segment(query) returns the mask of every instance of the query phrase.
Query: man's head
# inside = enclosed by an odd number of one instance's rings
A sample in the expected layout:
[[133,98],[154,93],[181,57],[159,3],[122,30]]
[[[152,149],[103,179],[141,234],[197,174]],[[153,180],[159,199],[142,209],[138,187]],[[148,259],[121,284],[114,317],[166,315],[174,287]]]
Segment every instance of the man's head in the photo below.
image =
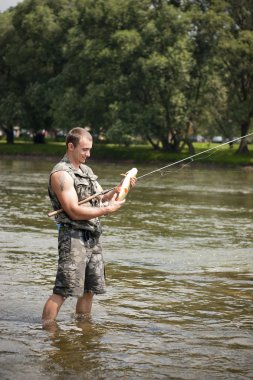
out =
[[68,150],[68,144],[71,143],[73,144],[74,148],[77,146],[81,138],[85,138],[87,140],[92,142],[92,137],[90,133],[85,128],[81,128],[77,127],[78,128],[73,128],[73,129],[69,131],[66,137],[66,146]]
[[74,166],[78,167],[80,164],[85,163],[86,159],[90,157],[90,151],[92,147],[92,137],[91,135],[86,129],[82,128],[75,128],[71,130],[70,130],[66,138],[67,155]]

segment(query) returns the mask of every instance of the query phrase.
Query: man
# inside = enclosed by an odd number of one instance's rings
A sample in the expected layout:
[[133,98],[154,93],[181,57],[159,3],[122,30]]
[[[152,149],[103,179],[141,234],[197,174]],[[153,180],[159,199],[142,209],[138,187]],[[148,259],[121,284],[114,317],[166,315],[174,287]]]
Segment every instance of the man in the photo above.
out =
[[[42,319],[44,326],[56,320],[59,311],[66,298],[70,296],[77,297],[76,310],[77,319],[90,313],[92,305],[93,295],[105,293],[104,263],[99,237],[101,233],[99,217],[116,212],[122,207],[124,201],[116,201],[117,188],[98,198],[92,200],[82,205],[78,205],[79,201],[101,191],[97,178],[89,167],[84,164],[89,157],[92,147],[92,137],[86,129],[80,128],[73,128],[66,137],[66,153],[62,160],[54,167],[50,175],[48,191],[54,210],[61,209],[65,210],[56,216],[56,221],[59,227],[58,245],[59,255],[58,268],[53,293],[46,302],[43,310]],[[134,186],[134,179],[130,185]]]

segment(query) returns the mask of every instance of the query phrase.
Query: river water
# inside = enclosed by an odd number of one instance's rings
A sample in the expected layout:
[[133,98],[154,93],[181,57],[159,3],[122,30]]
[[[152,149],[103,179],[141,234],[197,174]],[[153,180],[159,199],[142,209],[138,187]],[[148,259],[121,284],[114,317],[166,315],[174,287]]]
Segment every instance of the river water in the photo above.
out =
[[[75,299],[67,299],[59,314],[57,326],[51,331],[42,330],[40,321],[43,305],[52,291],[57,262],[57,231],[53,221],[46,216],[51,207],[47,195],[48,175],[54,162],[11,160],[0,160],[1,223],[0,234],[0,255],[1,259],[0,280],[0,378],[5,379],[190,379],[253,379],[253,260],[253,172],[241,169],[220,170],[193,166],[161,174],[155,174],[139,181],[119,213],[103,218],[104,233],[102,239],[106,263],[107,293],[95,297],[92,316],[83,322],[76,322],[74,316]],[[90,161],[90,165],[99,176],[102,186],[106,188],[114,186],[120,178],[119,174],[131,168],[132,164],[124,165],[101,164]],[[139,176],[155,168],[139,166]]]

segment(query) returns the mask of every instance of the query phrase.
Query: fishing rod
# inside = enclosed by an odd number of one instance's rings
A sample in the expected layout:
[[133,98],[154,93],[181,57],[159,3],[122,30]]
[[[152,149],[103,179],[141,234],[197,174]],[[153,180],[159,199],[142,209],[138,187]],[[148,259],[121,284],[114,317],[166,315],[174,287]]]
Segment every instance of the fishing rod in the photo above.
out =
[[[149,172],[140,176],[136,178],[137,180],[138,181],[148,176],[161,171],[169,167],[174,166],[187,160],[191,160],[193,162],[195,157],[202,155],[211,151],[217,150],[221,147],[225,145],[230,144],[234,142],[248,137],[252,135],[253,135],[253,133],[252,133],[233,139],[214,147],[208,149],[202,152],[197,153],[193,155],[177,161],[166,165],[162,167]],[[80,201],[77,203],[80,205],[84,204],[102,195],[104,195],[113,190],[117,190],[118,186],[107,189],[96,193],[91,196]],[[48,213],[49,218],[50,217],[55,216],[64,211],[63,209],[59,209],[59,210],[52,211]]]
[[174,166],[187,160],[191,160],[193,162],[194,160],[192,159],[203,154],[207,153],[211,151],[217,150],[221,147],[228,144],[231,144],[237,141],[248,137],[252,135],[253,135],[253,133],[249,133],[249,134],[242,136],[238,138],[233,139],[214,147],[208,149],[202,152],[197,153],[193,155],[177,161],[166,165],[158,169],[156,169],[140,176],[138,177],[137,178],[138,181],[143,178],[150,175],[163,170],[169,167]]
[[[99,196],[104,195],[108,193],[113,190],[116,190],[117,188],[117,186],[109,189],[104,190],[100,192],[98,192],[78,202],[78,205],[81,205],[86,203],[98,197]],[[47,214],[49,218],[50,217],[55,216],[59,214],[64,211],[62,208],[54,211],[52,211]]]

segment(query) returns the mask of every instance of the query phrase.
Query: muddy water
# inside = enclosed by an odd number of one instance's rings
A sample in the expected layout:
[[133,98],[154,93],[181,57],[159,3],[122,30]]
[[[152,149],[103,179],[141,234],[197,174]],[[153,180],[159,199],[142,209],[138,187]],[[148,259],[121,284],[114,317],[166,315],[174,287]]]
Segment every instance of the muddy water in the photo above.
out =
[[[107,294],[96,297],[91,318],[81,323],[75,321],[73,313],[75,301],[70,299],[66,301],[58,317],[58,326],[51,332],[41,329],[40,318],[44,303],[52,289],[57,261],[57,231],[53,222],[46,214],[50,209],[47,193],[48,174],[54,162],[26,161],[10,161],[0,160],[1,223],[0,232],[0,255],[1,259],[0,278],[0,379],[229,379],[251,379],[253,375],[253,261],[253,172],[232,169],[222,170],[191,168],[148,177],[139,182],[122,210],[117,214],[103,219],[104,232],[103,239],[107,278]],[[129,165],[104,165],[91,162],[93,169],[99,176],[104,187],[112,187],[117,181],[120,173],[129,169]],[[139,167],[140,175],[155,168]]]

